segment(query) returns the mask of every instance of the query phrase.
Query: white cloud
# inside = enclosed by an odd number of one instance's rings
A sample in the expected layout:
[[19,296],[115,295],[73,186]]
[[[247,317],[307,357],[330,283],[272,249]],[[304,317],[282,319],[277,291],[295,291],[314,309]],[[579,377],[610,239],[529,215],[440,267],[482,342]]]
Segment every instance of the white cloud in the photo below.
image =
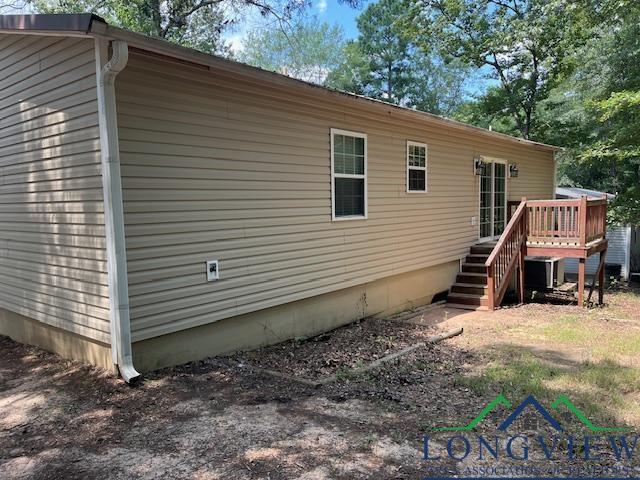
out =
[[244,34],[235,34],[225,39],[233,53],[238,53],[242,51],[244,47],[243,46]]
[[327,0],[318,0],[316,4],[316,6],[317,10],[321,13],[324,13],[327,9],[328,5]]

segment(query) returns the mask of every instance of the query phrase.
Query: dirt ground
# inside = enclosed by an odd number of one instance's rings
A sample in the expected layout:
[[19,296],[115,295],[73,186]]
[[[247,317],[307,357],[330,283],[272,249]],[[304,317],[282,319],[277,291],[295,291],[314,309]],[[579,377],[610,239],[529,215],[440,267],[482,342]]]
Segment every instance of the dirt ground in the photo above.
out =
[[[103,372],[0,337],[0,479],[174,478],[211,479],[424,479],[434,462],[423,459],[423,435],[430,434],[432,451],[442,451],[447,435],[433,433],[434,427],[465,424],[500,392],[515,402],[531,392],[542,400],[553,399],[560,391],[568,395],[595,421],[640,428],[640,294],[632,291],[608,295],[606,308],[583,309],[561,304],[529,304],[488,313],[434,308],[408,324],[368,320],[317,339],[274,346],[262,351],[214,358],[148,374],[138,386],[131,387]],[[440,332],[464,326],[464,335],[419,349],[374,371],[353,376],[348,370]],[[254,366],[315,377],[342,371],[339,381],[316,388],[261,373]],[[470,456],[463,461],[442,460],[437,466],[458,475],[484,462]],[[501,406],[478,426],[480,432],[493,433],[508,411]],[[526,415],[513,426],[518,431],[543,431],[545,427]],[[614,466],[622,463],[605,453],[597,464]],[[524,465],[548,465],[534,454]],[[557,459],[565,467],[576,462]],[[497,464],[510,464],[501,457]]]
[[[241,363],[303,379],[318,380],[334,375],[341,378],[350,376],[354,369],[362,369],[371,363],[427,340],[438,331],[430,325],[419,325],[398,321],[392,317],[388,319],[371,318],[365,319],[312,338],[303,340],[294,340],[244,353],[236,358]],[[432,362],[439,362],[437,357],[444,354],[439,349],[434,358],[428,358]],[[436,353],[431,349],[422,353]]]

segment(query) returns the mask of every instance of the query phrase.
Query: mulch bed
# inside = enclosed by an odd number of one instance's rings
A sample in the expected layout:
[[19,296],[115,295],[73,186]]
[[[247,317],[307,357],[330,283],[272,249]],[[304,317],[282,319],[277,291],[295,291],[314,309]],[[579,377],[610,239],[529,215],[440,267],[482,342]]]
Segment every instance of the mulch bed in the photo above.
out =
[[374,361],[412,345],[425,341],[435,333],[435,329],[386,319],[368,318],[336,329],[332,331],[304,340],[292,340],[276,345],[245,353],[242,357],[253,367],[277,371],[289,375],[314,380],[360,368]]

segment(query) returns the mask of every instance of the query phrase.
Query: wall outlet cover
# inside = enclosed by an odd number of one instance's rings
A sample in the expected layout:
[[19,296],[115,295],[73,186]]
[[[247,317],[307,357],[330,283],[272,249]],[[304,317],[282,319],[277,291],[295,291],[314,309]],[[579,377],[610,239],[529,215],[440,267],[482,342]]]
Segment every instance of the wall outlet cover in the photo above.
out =
[[219,267],[218,260],[208,260],[210,261],[206,261],[206,267],[207,281],[215,281],[219,280]]

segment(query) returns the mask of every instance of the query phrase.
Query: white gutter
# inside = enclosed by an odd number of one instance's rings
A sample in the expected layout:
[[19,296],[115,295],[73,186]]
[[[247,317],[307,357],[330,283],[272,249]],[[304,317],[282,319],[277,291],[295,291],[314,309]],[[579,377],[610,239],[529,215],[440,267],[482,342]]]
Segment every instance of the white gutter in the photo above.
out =
[[124,380],[129,383],[137,379],[141,375],[134,369],[132,356],[127,269],[125,243],[122,193],[115,92],[114,84],[117,74],[124,69],[128,61],[128,47],[126,42],[119,40],[112,41],[112,58],[107,63],[109,42],[96,37],[95,43],[97,75],[97,85],[104,207],[108,272],[108,284],[110,308],[111,342],[112,358]]

